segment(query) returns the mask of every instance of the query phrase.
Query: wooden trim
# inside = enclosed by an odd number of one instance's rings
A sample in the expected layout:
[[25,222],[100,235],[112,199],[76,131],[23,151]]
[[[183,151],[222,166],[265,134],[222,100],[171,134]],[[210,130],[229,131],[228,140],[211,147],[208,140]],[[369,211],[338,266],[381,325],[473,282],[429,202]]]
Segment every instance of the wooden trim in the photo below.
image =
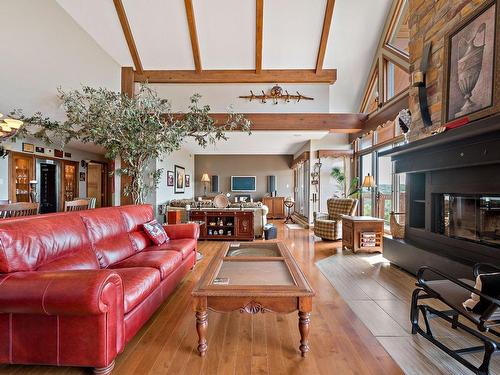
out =
[[121,93],[127,95],[131,98],[133,97],[134,93],[134,72],[132,67],[122,67],[121,70]]
[[[372,69],[370,74],[371,74],[368,84],[365,89],[363,98],[360,107],[360,112],[363,113],[365,112],[367,104],[368,104],[369,97],[373,87],[376,81],[379,76],[378,61],[377,63]],[[379,94],[379,101],[380,99],[380,92]],[[378,87],[377,90],[378,92]]]
[[385,45],[381,48],[383,49],[382,53],[384,57],[400,67],[402,69],[408,72],[410,71],[410,68],[409,55],[403,53],[399,50],[395,48],[390,45]]
[[310,157],[310,153],[309,151],[305,151],[292,161],[291,169],[292,168],[296,165],[309,159]]
[[195,68],[196,73],[200,73],[202,70],[201,57],[199,47],[194,11],[193,7],[192,0],[184,0],[185,5],[186,13],[189,30],[192,50]]
[[255,73],[260,74],[262,70],[262,60],[263,38],[263,4],[264,0],[256,0],[256,40],[255,63]]
[[124,34],[131,56],[134,63],[135,69],[138,73],[142,73],[143,69],[142,65],[137,49],[131,30],[122,1],[120,0],[113,0],[116,11]]
[[384,142],[379,143],[370,147],[366,149],[360,150],[354,153],[354,156],[357,158],[364,155],[369,154],[375,151],[385,147],[388,145],[393,144],[404,141],[404,135],[398,135],[391,139]]
[[393,33],[397,25],[401,11],[402,11],[405,0],[396,0],[394,9],[392,11],[390,19],[384,35],[383,44],[385,45],[389,44],[389,41],[390,37]]
[[354,154],[354,150],[318,150],[317,153],[317,158],[326,158],[330,157],[334,158],[345,157],[350,157]]
[[323,68],[323,64],[326,51],[327,44],[334,10],[335,0],[327,0],[323,25],[322,33],[317,57],[316,68],[316,73],[321,72]]
[[254,70],[203,70],[199,73],[192,70],[148,70],[141,72],[135,72],[134,77],[134,82],[185,84],[220,83],[274,83],[278,82],[283,83],[323,83],[334,84],[337,76],[337,69],[324,69],[316,75],[315,69],[290,69],[288,70],[263,70],[257,75]]
[[[363,114],[332,114],[326,113],[322,114],[314,113],[244,113],[244,117],[251,121],[251,129],[255,131],[264,131],[268,130],[279,131],[291,130],[314,131],[324,131],[348,133],[357,132],[361,130],[368,116]],[[228,113],[210,113],[211,117],[215,119],[220,124],[225,123],[228,117]]]

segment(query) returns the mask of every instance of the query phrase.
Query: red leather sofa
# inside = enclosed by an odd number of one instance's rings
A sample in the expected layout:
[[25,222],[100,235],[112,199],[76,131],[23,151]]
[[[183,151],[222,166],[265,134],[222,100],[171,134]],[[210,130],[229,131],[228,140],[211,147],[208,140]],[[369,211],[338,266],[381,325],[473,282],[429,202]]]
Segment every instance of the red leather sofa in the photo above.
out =
[[116,357],[195,264],[199,227],[195,224],[182,224],[164,227],[171,240],[160,246],[154,245],[142,229],[142,224],[153,219],[153,210],[151,205],[141,205],[97,209],[85,211],[0,220],[0,364],[41,364],[92,367],[95,374],[110,374]]

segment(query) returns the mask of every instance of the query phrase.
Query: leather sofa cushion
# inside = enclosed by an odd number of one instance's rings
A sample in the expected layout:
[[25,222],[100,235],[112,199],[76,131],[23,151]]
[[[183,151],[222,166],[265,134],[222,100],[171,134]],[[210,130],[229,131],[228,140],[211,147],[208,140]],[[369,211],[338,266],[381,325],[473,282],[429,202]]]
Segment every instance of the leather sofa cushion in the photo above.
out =
[[151,294],[160,284],[160,274],[158,270],[153,268],[139,267],[132,268],[128,268],[116,269],[114,270],[121,278],[123,282],[124,298],[124,313],[127,313],[131,311]]
[[[0,220],[0,273],[5,273],[34,270],[61,257],[80,251],[88,253],[92,248],[85,227],[77,213],[68,213],[64,214],[51,214],[20,218],[6,219]],[[91,259],[86,259],[82,261],[87,264]]]
[[96,210],[89,210],[80,212],[81,217],[88,231],[89,237],[100,264],[101,268],[106,268],[113,264],[129,257],[135,253],[135,251],[126,229],[124,220],[119,207],[113,207],[109,208],[103,208]]
[[48,263],[46,263],[37,268],[37,271],[57,271],[80,270],[96,270],[100,269],[100,266],[94,251],[90,249],[81,249],[68,255],[58,258]]
[[111,266],[112,269],[143,267],[150,267],[159,270],[161,279],[163,280],[168,276],[179,266],[182,261],[182,257],[180,252],[172,251],[150,251],[146,252],[142,252],[134,255]]
[[154,245],[146,248],[144,251],[149,251],[168,250],[180,252],[182,256],[182,259],[185,259],[190,253],[196,249],[197,243],[195,239],[189,238],[184,239],[180,239],[170,240],[160,245]]
[[143,229],[143,224],[148,222],[154,219],[153,210],[152,205],[132,205],[130,206],[124,206],[120,207],[120,211],[124,220],[126,230],[129,234],[131,240],[136,252],[142,251],[145,248],[152,245],[152,242]]

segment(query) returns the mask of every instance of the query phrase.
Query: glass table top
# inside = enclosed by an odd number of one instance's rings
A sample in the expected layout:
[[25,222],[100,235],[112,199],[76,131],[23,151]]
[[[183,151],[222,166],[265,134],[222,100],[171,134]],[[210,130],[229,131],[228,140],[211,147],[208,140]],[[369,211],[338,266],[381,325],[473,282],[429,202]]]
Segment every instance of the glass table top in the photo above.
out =
[[271,285],[292,286],[296,284],[287,266],[283,260],[266,260],[264,261],[247,261],[243,262],[237,261],[224,261],[221,266],[217,275],[213,280],[212,285]]
[[226,255],[228,257],[282,257],[278,245],[275,243],[270,243],[268,244],[231,244],[228,251]]

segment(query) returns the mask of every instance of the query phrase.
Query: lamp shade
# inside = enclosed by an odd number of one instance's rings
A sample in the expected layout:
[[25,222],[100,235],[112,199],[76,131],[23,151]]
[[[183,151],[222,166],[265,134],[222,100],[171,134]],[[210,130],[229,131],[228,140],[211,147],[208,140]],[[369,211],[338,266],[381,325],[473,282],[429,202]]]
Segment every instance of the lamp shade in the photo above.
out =
[[362,187],[367,188],[372,188],[376,186],[375,184],[374,177],[369,174],[366,177],[365,175],[363,182]]
[[210,182],[210,179],[207,173],[205,173],[202,175],[201,182],[208,183]]

